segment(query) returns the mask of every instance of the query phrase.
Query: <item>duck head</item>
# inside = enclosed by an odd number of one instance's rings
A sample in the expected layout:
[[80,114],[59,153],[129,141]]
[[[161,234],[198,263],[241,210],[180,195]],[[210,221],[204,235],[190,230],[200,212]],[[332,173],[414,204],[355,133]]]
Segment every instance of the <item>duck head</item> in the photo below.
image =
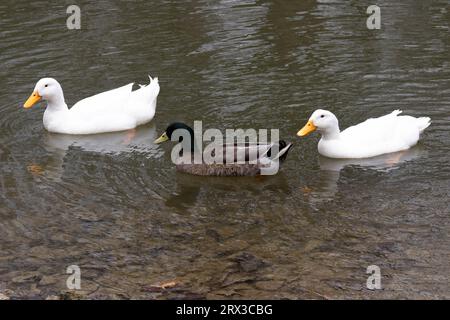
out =
[[64,102],[64,98],[63,91],[61,86],[55,79],[51,78],[43,78],[38,81],[32,93],[25,103],[23,107],[27,109],[30,108],[40,101],[43,100],[47,101],[49,104],[56,105]]
[[183,123],[177,122],[171,124],[167,127],[165,131],[159,138],[154,141],[154,143],[159,144],[166,141],[171,140],[173,136],[178,137],[178,141],[182,142],[183,138],[183,137],[190,136],[191,144],[192,146],[194,143],[194,132],[192,128],[187,125]]
[[339,133],[339,125],[338,120],[334,114],[329,111],[321,109],[317,109],[311,116],[306,124],[302,129],[297,132],[297,135],[301,137],[305,136],[316,130],[320,132],[323,136],[327,136]]

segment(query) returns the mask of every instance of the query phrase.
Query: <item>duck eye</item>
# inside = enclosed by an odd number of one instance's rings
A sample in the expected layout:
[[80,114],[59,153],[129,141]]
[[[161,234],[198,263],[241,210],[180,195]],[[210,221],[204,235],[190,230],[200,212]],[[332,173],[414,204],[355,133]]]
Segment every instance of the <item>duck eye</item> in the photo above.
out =
[[45,87],[48,87],[48,84],[46,84]]
[[324,118],[325,116],[326,115],[321,115],[321,118]]

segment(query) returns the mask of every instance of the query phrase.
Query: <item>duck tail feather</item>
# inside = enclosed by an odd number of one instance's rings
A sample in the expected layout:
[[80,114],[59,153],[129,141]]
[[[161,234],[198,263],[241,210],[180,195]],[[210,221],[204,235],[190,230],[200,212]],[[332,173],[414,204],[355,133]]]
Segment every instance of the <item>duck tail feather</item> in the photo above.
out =
[[279,157],[282,162],[285,158],[286,158],[288,153],[290,149],[293,145],[294,144],[290,143],[288,145],[279,151],[279,153],[271,160],[277,160]]
[[271,149],[274,145],[274,143],[270,143],[272,144],[268,145],[266,151],[260,155],[261,159],[263,157],[266,157],[271,150]]
[[158,82],[158,77],[156,77],[152,78],[151,75],[148,75],[150,82],[149,84],[153,84],[151,83],[156,82],[157,85]]
[[422,132],[431,125],[431,118],[427,117],[419,117],[421,118],[417,118],[420,132]]
[[159,77],[155,77],[153,78],[149,75],[148,74],[150,81],[149,85],[147,85],[154,96],[157,96],[159,94],[160,88],[158,78]]

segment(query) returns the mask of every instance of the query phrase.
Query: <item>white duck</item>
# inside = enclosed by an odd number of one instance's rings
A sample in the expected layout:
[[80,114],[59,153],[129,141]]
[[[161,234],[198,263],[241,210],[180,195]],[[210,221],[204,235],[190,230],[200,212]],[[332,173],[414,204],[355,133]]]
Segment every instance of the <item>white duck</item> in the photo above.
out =
[[348,128],[341,132],[339,128],[338,120],[334,114],[325,110],[318,109],[311,116],[307,124],[296,134],[299,136],[305,136],[317,129],[321,133],[322,137],[318,144],[318,150],[321,155],[331,158],[367,158],[408,149],[413,146],[418,142],[420,135],[431,123],[430,117],[423,117],[417,118],[410,116],[398,116],[402,111],[396,110],[389,114],[378,118],[371,118],[357,125]]
[[92,134],[128,130],[149,122],[153,119],[155,113],[157,98],[160,89],[157,78],[152,79],[149,75],[150,81],[149,85],[143,85],[138,90],[132,91],[133,83],[86,98],[76,103],[70,110],[65,102],[62,87],[55,79],[49,78],[44,78],[38,81],[32,94],[24,104],[24,108],[30,108],[42,99],[47,101],[47,107],[44,113],[43,120],[44,127],[51,132],[69,134]]

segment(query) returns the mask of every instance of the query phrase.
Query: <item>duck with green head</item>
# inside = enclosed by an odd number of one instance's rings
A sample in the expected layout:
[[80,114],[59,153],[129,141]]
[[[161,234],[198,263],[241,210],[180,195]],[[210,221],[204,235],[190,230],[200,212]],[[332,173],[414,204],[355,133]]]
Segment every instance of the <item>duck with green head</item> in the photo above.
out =
[[210,176],[253,176],[271,174],[269,168],[276,167],[275,174],[278,170],[278,164],[283,162],[286,158],[292,144],[288,144],[283,140],[273,143],[240,143],[236,142],[229,144],[225,143],[221,144],[216,144],[213,149],[211,156],[215,157],[216,150],[223,151],[223,156],[219,158],[221,162],[215,161],[216,162],[206,161],[201,152],[201,147],[197,145],[194,134],[194,130],[189,126],[183,123],[176,122],[169,125],[163,134],[153,142],[159,144],[168,141],[175,141],[182,142],[183,147],[179,153],[180,158],[193,160],[196,156],[195,152],[199,152],[201,161],[198,163],[194,161],[188,161],[188,163],[175,159],[177,171],[195,175]]

